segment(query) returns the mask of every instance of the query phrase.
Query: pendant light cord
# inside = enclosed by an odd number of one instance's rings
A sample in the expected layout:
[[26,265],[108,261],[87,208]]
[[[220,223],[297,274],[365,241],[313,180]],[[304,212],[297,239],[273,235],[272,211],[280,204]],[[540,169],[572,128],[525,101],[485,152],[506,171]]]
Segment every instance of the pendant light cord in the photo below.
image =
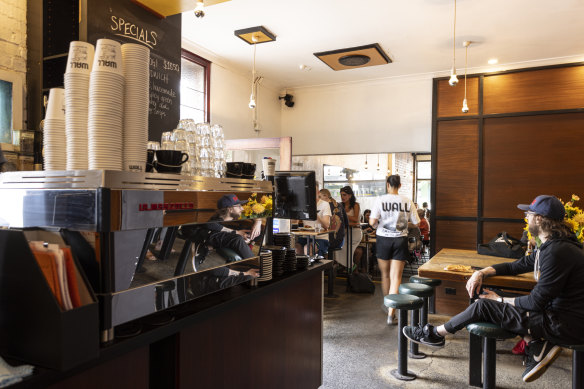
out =
[[468,47],[470,44],[470,42],[467,46],[466,44],[465,53],[465,86],[464,99],[466,99],[467,93],[467,65],[468,51]]
[[456,35],[456,0],[454,0],[454,15],[453,34],[453,66],[454,72],[456,72],[455,65],[455,61]]
[[255,95],[254,91],[255,81],[255,76],[256,72],[255,68],[256,60],[256,47],[257,43],[254,43],[253,63],[252,72],[252,95],[256,96]]

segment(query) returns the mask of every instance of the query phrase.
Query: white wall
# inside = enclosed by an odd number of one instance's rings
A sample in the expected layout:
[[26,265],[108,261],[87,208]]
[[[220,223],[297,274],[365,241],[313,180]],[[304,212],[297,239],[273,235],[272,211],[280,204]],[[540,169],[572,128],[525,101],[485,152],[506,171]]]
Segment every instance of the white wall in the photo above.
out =
[[293,136],[293,155],[357,153],[418,152],[429,152],[431,148],[431,135],[432,75],[422,77],[409,77],[369,81],[340,85],[313,87],[287,91],[294,96],[294,108],[282,107],[282,136]]
[[238,69],[230,64],[225,63],[223,59],[183,38],[182,47],[212,62],[211,69],[210,93],[211,99],[210,106],[211,120],[212,124],[222,124],[226,139],[236,139],[260,137],[279,137],[281,133],[281,106],[276,88],[270,87],[268,80],[264,80],[258,88],[258,109],[259,135],[253,128],[253,111],[248,107],[251,90],[251,69]]

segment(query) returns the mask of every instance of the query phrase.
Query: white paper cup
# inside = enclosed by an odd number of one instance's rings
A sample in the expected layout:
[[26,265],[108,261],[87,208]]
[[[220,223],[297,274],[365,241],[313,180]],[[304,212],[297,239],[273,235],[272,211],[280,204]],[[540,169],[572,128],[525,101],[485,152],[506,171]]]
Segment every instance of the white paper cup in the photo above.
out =
[[262,163],[264,174],[264,176],[275,176],[276,160],[277,159],[262,159]]
[[96,46],[92,72],[107,72],[120,75],[124,75],[120,42],[108,39],[99,39]]
[[93,45],[89,43],[81,41],[71,41],[70,45],[66,69],[66,73],[71,74],[83,74],[88,76],[90,74],[94,59],[95,49]]
[[47,108],[45,116],[45,120],[50,119],[65,120],[65,90],[62,88],[51,88],[49,94]]

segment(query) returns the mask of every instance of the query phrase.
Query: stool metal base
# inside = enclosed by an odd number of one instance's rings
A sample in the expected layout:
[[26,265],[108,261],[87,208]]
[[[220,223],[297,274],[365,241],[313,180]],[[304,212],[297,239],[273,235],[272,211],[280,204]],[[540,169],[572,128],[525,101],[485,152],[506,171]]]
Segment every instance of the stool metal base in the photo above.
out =
[[416,379],[417,377],[413,372],[409,371],[408,370],[406,375],[404,375],[399,373],[398,370],[399,369],[395,369],[391,371],[391,375],[397,379],[404,381],[411,381]]
[[427,355],[425,353],[419,352],[415,354],[410,351],[409,353],[408,351],[408,357],[412,359],[423,359],[427,357]]

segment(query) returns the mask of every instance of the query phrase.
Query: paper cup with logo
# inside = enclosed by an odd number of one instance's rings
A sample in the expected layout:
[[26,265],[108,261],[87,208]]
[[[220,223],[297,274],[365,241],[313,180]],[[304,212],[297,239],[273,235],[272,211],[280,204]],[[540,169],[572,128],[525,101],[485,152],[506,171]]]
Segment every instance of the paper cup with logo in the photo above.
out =
[[89,43],[81,41],[71,41],[70,45],[66,69],[66,74],[81,74],[89,76],[93,64],[95,51],[94,46]]
[[262,160],[262,165],[264,173],[264,176],[275,176],[276,163],[276,159],[270,159],[266,158]]
[[123,76],[124,74],[123,69],[123,65],[120,42],[108,39],[98,39],[95,50],[95,54],[93,62],[92,72],[107,72],[117,74]]
[[51,88],[49,94],[48,102],[45,117],[45,119],[53,120],[54,119],[61,120],[65,121],[65,90],[62,88]]

